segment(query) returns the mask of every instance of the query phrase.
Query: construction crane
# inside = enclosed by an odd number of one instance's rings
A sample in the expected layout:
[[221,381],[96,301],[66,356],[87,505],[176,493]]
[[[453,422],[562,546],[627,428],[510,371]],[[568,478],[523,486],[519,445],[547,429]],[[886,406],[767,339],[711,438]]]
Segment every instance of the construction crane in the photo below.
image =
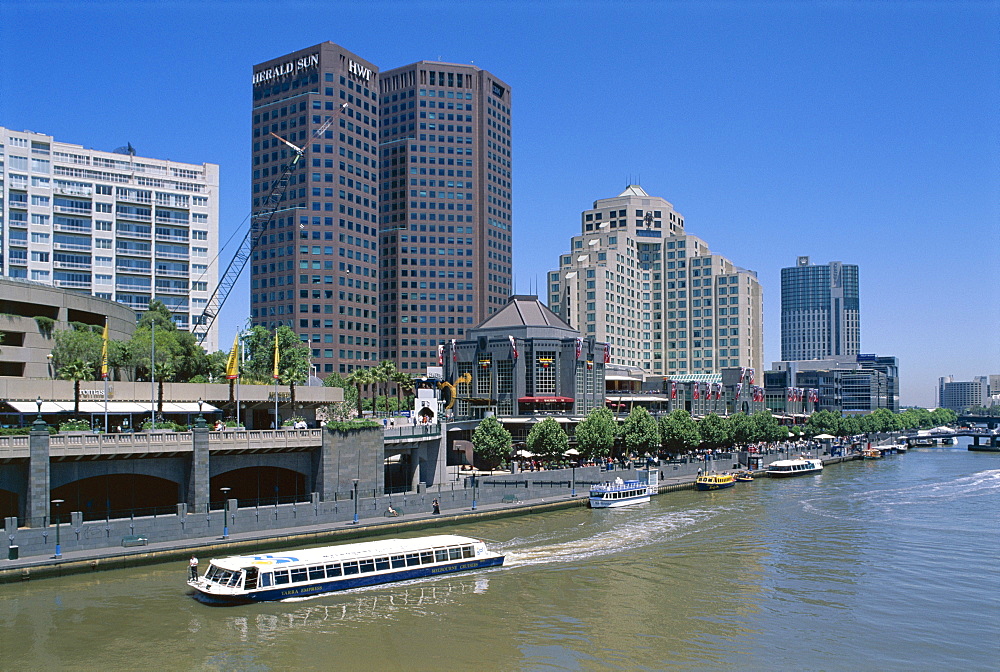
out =
[[[292,160],[285,166],[281,175],[274,183],[260,210],[251,216],[249,228],[241,244],[227,266],[219,282],[213,291],[202,314],[194,319],[194,331],[199,344],[203,343],[214,322],[243,270],[253,251],[269,226],[285,194],[291,173],[306,151],[272,132],[270,135],[289,147],[293,154]],[[321,137],[335,119],[331,116],[313,133],[313,137]],[[347,111],[347,103],[340,107],[341,112]]]

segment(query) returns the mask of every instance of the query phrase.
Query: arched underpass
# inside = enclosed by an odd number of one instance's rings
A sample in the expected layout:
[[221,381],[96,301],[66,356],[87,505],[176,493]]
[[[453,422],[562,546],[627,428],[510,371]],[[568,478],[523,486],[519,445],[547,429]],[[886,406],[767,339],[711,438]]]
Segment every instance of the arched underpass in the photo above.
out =
[[17,493],[11,491],[0,489],[0,519],[11,517],[17,517],[19,514],[18,499]]
[[[260,506],[309,500],[311,495],[304,474],[285,468],[269,466],[253,466],[228,471],[214,476],[211,480],[210,492],[211,508],[222,508],[225,499],[237,499],[240,507]],[[224,495],[220,490],[225,486],[231,490]]]
[[[174,513],[178,502],[183,501],[178,483],[162,478],[140,474],[106,474],[77,480],[52,489],[51,500],[61,499],[65,501],[58,508],[58,516],[63,522],[68,521],[71,511],[81,511],[85,520],[91,520]],[[53,505],[50,513],[55,513],[57,508]]]

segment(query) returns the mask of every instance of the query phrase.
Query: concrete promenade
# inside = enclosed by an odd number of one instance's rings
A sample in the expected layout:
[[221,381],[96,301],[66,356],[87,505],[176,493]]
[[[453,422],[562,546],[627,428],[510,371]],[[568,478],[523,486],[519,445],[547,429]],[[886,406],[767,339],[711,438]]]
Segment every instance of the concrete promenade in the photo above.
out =
[[[232,530],[227,540],[220,535],[158,541],[154,540],[143,546],[125,548],[115,547],[64,550],[59,560],[45,554],[10,560],[0,560],[0,583],[132,567],[177,561],[179,575],[184,575],[190,554],[198,555],[205,570],[209,558],[271,551],[276,549],[338,543],[371,536],[380,536],[499,517],[533,514],[555,509],[587,505],[590,478],[577,482],[576,495],[568,488],[549,488],[548,492],[536,487],[520,489],[517,496],[497,497],[496,492],[472,509],[469,497],[478,494],[469,488],[461,488],[462,498],[446,497],[435,491],[395,496],[392,502],[403,514],[398,517],[386,517],[384,509],[359,508],[359,521],[356,526],[351,519],[262,530],[244,531]],[[698,467],[705,467],[705,462],[692,461],[681,465],[668,463],[660,465],[659,494],[693,487]],[[508,479],[530,476],[567,481],[572,477],[569,469],[506,475]],[[614,472],[600,471],[603,480],[634,477],[634,470],[619,470]],[[833,457],[823,455],[825,465],[856,459],[860,456]],[[441,514],[433,515],[430,503],[436,497],[441,503]],[[728,462],[716,461],[713,466],[721,472],[734,466]],[[765,463],[785,457],[782,453],[768,454]],[[407,498],[415,506],[408,510],[401,505]],[[585,470],[575,469],[577,475]]]

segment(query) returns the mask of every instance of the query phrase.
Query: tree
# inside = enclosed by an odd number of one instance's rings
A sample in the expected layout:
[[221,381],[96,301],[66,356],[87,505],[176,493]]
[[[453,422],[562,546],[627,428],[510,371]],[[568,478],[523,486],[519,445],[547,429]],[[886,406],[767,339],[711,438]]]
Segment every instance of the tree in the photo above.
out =
[[372,383],[373,379],[370,369],[357,368],[347,376],[347,382],[355,386],[357,393],[357,416],[360,417],[363,415],[362,404],[362,388],[366,387]]
[[157,415],[162,417],[163,409],[163,394],[164,382],[168,380],[172,380],[176,374],[173,364],[169,361],[157,361],[154,369],[157,386],[158,401],[157,402]]
[[732,415],[728,417],[727,422],[731,438],[734,444],[738,446],[744,446],[752,442],[755,437],[755,429],[748,416],[741,412]]
[[473,433],[472,440],[476,452],[482,460],[492,465],[496,464],[510,457],[511,451],[511,435],[495,417],[490,416],[483,419],[478,425]]
[[557,421],[551,417],[547,417],[541,422],[534,425],[529,432],[526,443],[528,450],[544,458],[554,459],[562,456],[568,448],[568,436]]
[[824,410],[812,413],[809,417],[806,424],[806,434],[810,436],[815,436],[821,434],[835,434],[838,427],[838,416],[830,411]]
[[98,367],[101,359],[102,342],[101,335],[88,330],[69,329],[53,332],[54,345],[51,352],[53,358],[52,362],[56,375],[62,379],[60,372],[63,367],[75,362],[83,362],[91,364],[92,368]]
[[618,426],[613,414],[608,408],[595,408],[587,416],[576,428],[575,437],[578,449],[585,459],[597,459],[605,457],[610,454],[613,448]]
[[397,408],[401,410],[404,406],[404,400],[403,396],[405,392],[412,390],[414,385],[412,377],[404,371],[394,370],[391,377],[391,381],[395,384],[397,397]]
[[677,454],[695,448],[701,443],[701,437],[697,425],[690,415],[688,411],[681,409],[676,409],[666,416],[660,418],[659,424],[662,446],[668,453]]
[[[173,320],[170,310],[160,301],[154,300],[149,303],[149,309],[140,318],[131,342],[132,355],[136,365],[135,377],[149,379],[150,371],[155,371],[155,364],[159,362],[170,362],[174,371],[174,381],[186,382],[200,375],[207,375],[209,364],[208,357],[205,351],[197,342],[197,337],[192,333],[178,329]],[[156,362],[152,362],[151,334],[155,327],[155,354]]]
[[354,412],[353,409],[357,402],[358,398],[357,391],[351,385],[345,377],[338,373],[330,373],[323,381],[324,387],[337,387],[343,389],[344,401],[331,403],[326,408],[327,417],[332,420],[345,421],[351,418]]
[[[389,360],[383,360],[373,368],[373,375],[376,385],[376,392],[380,383],[381,384],[385,401],[385,408],[387,415],[389,412],[388,387],[393,375],[396,371],[395,364]],[[373,402],[373,410],[377,410]]]
[[660,444],[660,432],[656,421],[643,406],[635,406],[625,420],[621,429],[624,447],[629,454],[640,454],[656,451]]
[[712,449],[719,448],[730,445],[731,439],[730,428],[724,419],[713,413],[704,416],[698,424],[698,429],[702,439],[702,444],[707,448]]
[[770,443],[786,440],[788,437],[788,432],[768,410],[761,410],[749,417],[753,428],[754,440]]
[[[279,357],[278,368],[278,383],[289,387],[291,408],[295,409],[295,385],[307,382],[309,374],[309,361],[310,349],[288,325],[283,325],[277,328],[277,336]],[[273,359],[272,361],[272,378],[273,376]]]
[[93,377],[94,368],[90,363],[79,360],[75,360],[64,365],[59,372],[59,378],[65,380],[72,380],[74,384],[74,414],[79,415],[80,391],[80,380],[89,380]]

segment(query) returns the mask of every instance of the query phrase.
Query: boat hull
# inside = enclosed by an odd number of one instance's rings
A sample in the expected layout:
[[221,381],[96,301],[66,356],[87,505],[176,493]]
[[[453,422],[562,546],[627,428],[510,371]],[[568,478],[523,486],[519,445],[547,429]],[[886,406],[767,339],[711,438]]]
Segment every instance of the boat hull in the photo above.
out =
[[595,497],[589,499],[590,508],[617,508],[636,504],[649,502],[651,498],[649,494],[632,497],[612,500]]
[[696,482],[696,489],[700,491],[708,491],[729,488],[734,486],[736,481],[734,479],[729,481],[717,483],[708,483]]
[[502,566],[505,556],[499,555],[477,559],[465,559],[452,563],[422,567],[415,567],[382,573],[354,575],[295,586],[274,586],[238,595],[230,595],[207,592],[198,581],[188,581],[188,585],[195,589],[197,599],[207,604],[243,604],[255,602],[275,601],[291,598],[306,597],[376,585],[386,584],[438,575]]

